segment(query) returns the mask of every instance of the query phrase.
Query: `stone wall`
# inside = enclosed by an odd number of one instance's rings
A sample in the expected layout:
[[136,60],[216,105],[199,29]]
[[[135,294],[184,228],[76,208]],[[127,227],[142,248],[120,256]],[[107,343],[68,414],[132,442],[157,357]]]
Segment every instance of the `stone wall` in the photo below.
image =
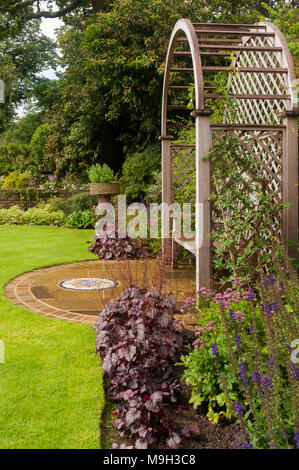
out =
[[20,190],[0,189],[0,208],[9,208],[15,205],[20,205],[25,208],[33,207],[42,201],[47,201],[54,197],[57,197],[62,199],[66,199],[75,194],[86,192],[89,190],[80,190],[72,191],[63,189],[51,190],[42,190],[30,188],[31,189]]

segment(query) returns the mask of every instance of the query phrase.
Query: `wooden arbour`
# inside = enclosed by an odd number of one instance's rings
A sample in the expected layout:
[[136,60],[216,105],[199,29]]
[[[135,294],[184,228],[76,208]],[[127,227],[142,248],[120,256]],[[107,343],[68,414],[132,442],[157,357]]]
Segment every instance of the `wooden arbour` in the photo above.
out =
[[[161,135],[162,151],[162,203],[162,224],[163,258],[165,263],[176,262],[176,246],[181,245],[196,256],[196,287],[211,287],[212,272],[211,243],[209,236],[212,230],[210,197],[211,189],[211,160],[203,158],[210,150],[215,142],[227,132],[233,132],[244,148],[246,147],[245,137],[249,135],[253,143],[249,151],[260,159],[264,174],[269,182],[269,190],[273,192],[277,201],[291,204],[290,208],[283,211],[277,236],[282,236],[297,242],[298,234],[298,110],[295,69],[288,46],[281,32],[273,24],[267,23],[247,24],[193,23],[186,19],[181,19],[175,24],[170,38],[165,67],[162,103]],[[196,180],[195,238],[187,239],[167,236],[169,224],[171,227],[171,216],[165,206],[173,203],[173,166],[182,149],[195,161]],[[208,99],[216,100],[223,98],[207,85],[208,77],[221,71],[228,73],[228,81],[230,94],[235,100],[237,112],[235,120],[231,122],[230,117],[224,113],[223,123],[211,124],[211,110],[205,105]],[[195,129],[195,145],[176,145],[172,134],[182,125],[174,125],[170,122],[174,112],[179,113],[190,112],[187,105],[172,103],[172,99],[177,91],[190,89],[190,82],[194,82],[194,108],[191,112]],[[221,58],[231,56],[233,61],[231,66],[221,63]],[[289,246],[289,254],[293,257],[297,257],[297,246]],[[184,61],[177,64],[175,60]],[[179,76],[179,84],[175,83]]]

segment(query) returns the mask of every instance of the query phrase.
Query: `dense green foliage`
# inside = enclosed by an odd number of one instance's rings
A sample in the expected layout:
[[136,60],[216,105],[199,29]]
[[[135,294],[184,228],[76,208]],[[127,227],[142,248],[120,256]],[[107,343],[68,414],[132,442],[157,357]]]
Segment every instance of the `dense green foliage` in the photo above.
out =
[[17,190],[22,189],[28,186],[30,182],[30,174],[27,172],[21,172],[18,170],[14,170],[16,171],[11,172],[0,181],[0,185],[2,189],[15,189]]
[[[65,225],[65,217],[64,213],[60,210],[55,211],[51,210],[50,205],[43,204],[36,207],[30,208],[26,211],[22,209],[18,206],[13,206],[8,209],[0,209],[0,225],[50,225],[61,226]],[[70,227],[73,228],[82,228],[80,227]]]
[[[243,2],[223,0],[190,0],[183,2],[176,0],[152,0],[145,2],[141,0],[79,0],[66,9],[70,4],[65,0],[57,2],[61,12],[49,12],[55,1],[49,1],[44,11],[34,12],[31,7],[37,5],[37,0],[26,2],[27,6],[10,0],[3,0],[0,10],[0,22],[9,11],[8,29],[2,35],[3,48],[8,44],[2,62],[3,74],[6,78],[7,98],[12,97],[12,102],[17,102],[25,97],[34,98],[45,119],[52,127],[52,132],[48,134],[44,152],[43,164],[52,168],[59,177],[68,172],[83,175],[94,162],[107,163],[118,172],[124,156],[129,152],[139,152],[159,135],[162,79],[165,59],[170,32],[176,20],[182,16],[193,21],[250,23],[265,18],[276,23],[288,39],[293,57],[298,60],[298,9],[294,8],[294,2],[282,2],[247,0]],[[44,41],[40,36],[38,19],[27,21],[31,18],[62,16],[66,25],[61,29],[59,41],[62,53],[61,63],[66,68],[57,83],[36,75],[36,71],[53,63],[53,45]],[[20,143],[20,133],[10,130],[10,134],[5,137],[4,143]],[[24,142],[28,143],[28,129],[24,129]],[[4,108],[13,112],[8,98]],[[6,120],[13,115],[6,112]],[[36,130],[36,124],[32,121],[32,125]]]
[[[141,152],[136,152],[127,156],[122,167],[122,174],[121,183],[122,193],[126,195],[129,201],[135,200],[142,196],[148,196],[147,191],[149,187],[155,183],[155,173],[161,169],[161,155],[160,144],[152,144]],[[150,202],[156,202],[155,200]]]
[[67,215],[74,212],[89,210],[97,206],[97,197],[91,195],[87,192],[76,194],[73,195],[65,201],[57,198],[53,198],[51,202],[50,202],[52,209],[59,209],[64,211]]
[[84,209],[86,210],[81,210],[74,212],[73,212],[66,217],[65,224],[66,227],[71,228],[81,229],[94,228],[96,219],[95,220],[95,216],[94,211],[88,210],[90,209]]
[[17,145],[29,145],[32,137],[37,127],[41,124],[42,114],[43,113],[37,112],[35,113],[30,113],[25,116],[17,121],[10,124],[7,128],[7,130],[0,135],[1,150],[2,152],[2,145],[16,144]]
[[[125,155],[128,151],[140,151],[148,140],[152,141],[159,134],[160,120],[161,92],[164,62],[171,30],[177,19],[185,17],[196,22],[200,17],[202,21],[253,21],[258,19],[258,14],[252,10],[259,3],[249,0],[243,3],[225,1],[219,2],[193,1],[181,2],[177,0],[151,0],[145,3],[140,0],[110,1],[109,10],[101,13],[96,17],[80,15],[68,23],[60,38],[63,60],[66,71],[60,82],[59,99],[50,111],[49,118],[54,127],[53,136],[49,144],[57,163],[57,171],[65,171],[66,166],[77,173],[96,161],[107,162],[115,169],[119,169],[121,149]],[[122,145],[111,147],[111,137]]]
[[50,124],[45,123],[40,125],[35,131],[31,139],[30,146],[31,165],[36,168],[32,168],[33,172],[37,173],[41,171],[47,171],[45,172],[50,173],[55,169],[49,160],[45,161],[45,149],[47,141],[52,129]]
[[[55,60],[56,56],[55,49],[55,43],[40,32],[40,22],[28,22],[20,29],[16,31],[11,31],[8,27],[4,28],[8,35],[2,39],[0,34],[0,53],[1,57],[0,68],[0,77],[4,81],[6,97],[5,104],[0,104],[0,131],[5,130],[7,123],[14,117],[14,106],[30,96],[35,88],[43,79],[37,75],[42,71],[49,67],[55,67]],[[1,15],[0,10],[0,24],[2,29],[2,22],[7,23]]]
[[15,143],[9,143],[6,145],[1,145],[0,150],[0,176],[6,175],[17,170],[23,172],[28,170],[29,164],[29,147],[27,144]]

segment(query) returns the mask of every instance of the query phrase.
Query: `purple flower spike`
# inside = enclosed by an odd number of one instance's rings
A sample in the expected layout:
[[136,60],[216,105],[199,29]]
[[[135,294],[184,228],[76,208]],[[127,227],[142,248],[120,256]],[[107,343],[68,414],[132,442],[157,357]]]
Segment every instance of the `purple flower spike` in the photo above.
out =
[[243,386],[247,389],[248,383],[248,377],[245,366],[243,362],[244,361],[240,361],[239,367],[240,373],[241,378]]
[[270,274],[267,279],[267,283],[270,285],[274,285],[276,281],[274,275],[272,274]]
[[218,348],[216,344],[212,344],[212,353],[214,357],[218,354]]
[[255,294],[250,287],[249,290],[247,292],[247,300],[254,300],[255,298]]
[[234,335],[234,340],[236,347],[237,352],[240,353],[242,352],[241,345],[241,338],[238,332],[235,332]]
[[266,313],[270,314],[271,312],[271,307],[269,303],[268,302],[264,302],[263,304],[263,308]]
[[261,375],[258,371],[254,371],[252,374],[252,382],[253,382],[259,385],[261,381]]
[[235,401],[234,406],[236,412],[239,417],[243,417],[244,415],[244,408],[243,404],[242,404],[237,401]]
[[263,389],[272,388],[272,386],[273,386],[271,377],[263,376],[262,379],[262,387]]
[[279,311],[280,307],[277,301],[276,301],[272,303],[272,309],[274,313],[277,313]]
[[243,449],[253,449],[253,445],[245,441],[241,443],[242,450]]

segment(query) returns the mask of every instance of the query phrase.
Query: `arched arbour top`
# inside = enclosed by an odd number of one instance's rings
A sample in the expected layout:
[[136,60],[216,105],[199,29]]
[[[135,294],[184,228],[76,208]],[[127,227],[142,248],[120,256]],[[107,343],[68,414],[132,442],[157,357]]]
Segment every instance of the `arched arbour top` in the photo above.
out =
[[[195,118],[196,136],[193,154],[196,165],[196,201],[201,207],[196,212],[196,239],[193,245],[184,246],[195,254],[197,262],[197,287],[210,284],[207,280],[209,269],[211,275],[211,249],[205,235],[210,231],[210,209],[208,199],[210,188],[210,163],[202,158],[224,131],[233,131],[242,144],[249,135],[252,142],[252,155],[259,155],[263,172],[269,181],[269,189],[279,201],[293,205],[282,217],[282,234],[297,241],[298,223],[297,196],[297,116],[298,110],[294,64],[287,44],[279,29],[270,23],[244,24],[221,24],[193,23],[183,18],[175,24],[170,40],[167,54],[163,87],[161,132],[162,148],[162,171],[163,175],[162,200],[168,204],[172,202],[172,170],[174,149],[177,158],[179,154],[179,146],[174,144],[170,129],[177,126],[168,125],[169,112],[189,112],[187,105],[177,104],[172,101],[176,92],[190,88],[190,82],[194,82],[195,108],[190,115]],[[208,110],[205,105],[207,99],[218,99],[222,97],[215,92],[206,80],[210,75],[222,71],[228,73],[228,82],[230,93],[235,99],[236,118],[233,123],[228,113],[224,114],[222,123],[211,124]],[[227,63],[221,65],[221,57],[229,56],[233,52],[233,61],[229,71]],[[169,240],[163,239],[164,260],[169,258]],[[175,79],[180,75],[181,81],[177,84],[171,80],[173,71]],[[172,64],[176,59],[183,60],[183,65]],[[164,212],[162,220],[162,235],[163,224],[167,225]],[[184,43],[187,47],[176,48]]]
[[167,53],[163,87],[162,104],[162,122],[161,135],[167,135],[167,110],[169,86],[170,71],[173,58],[174,49],[177,44],[179,34],[184,32],[188,41],[191,55],[194,73],[195,95],[195,104],[197,109],[201,109],[204,107],[203,86],[203,78],[200,54],[197,33],[196,35],[195,29],[191,22],[187,19],[179,19],[175,25],[170,39]]

